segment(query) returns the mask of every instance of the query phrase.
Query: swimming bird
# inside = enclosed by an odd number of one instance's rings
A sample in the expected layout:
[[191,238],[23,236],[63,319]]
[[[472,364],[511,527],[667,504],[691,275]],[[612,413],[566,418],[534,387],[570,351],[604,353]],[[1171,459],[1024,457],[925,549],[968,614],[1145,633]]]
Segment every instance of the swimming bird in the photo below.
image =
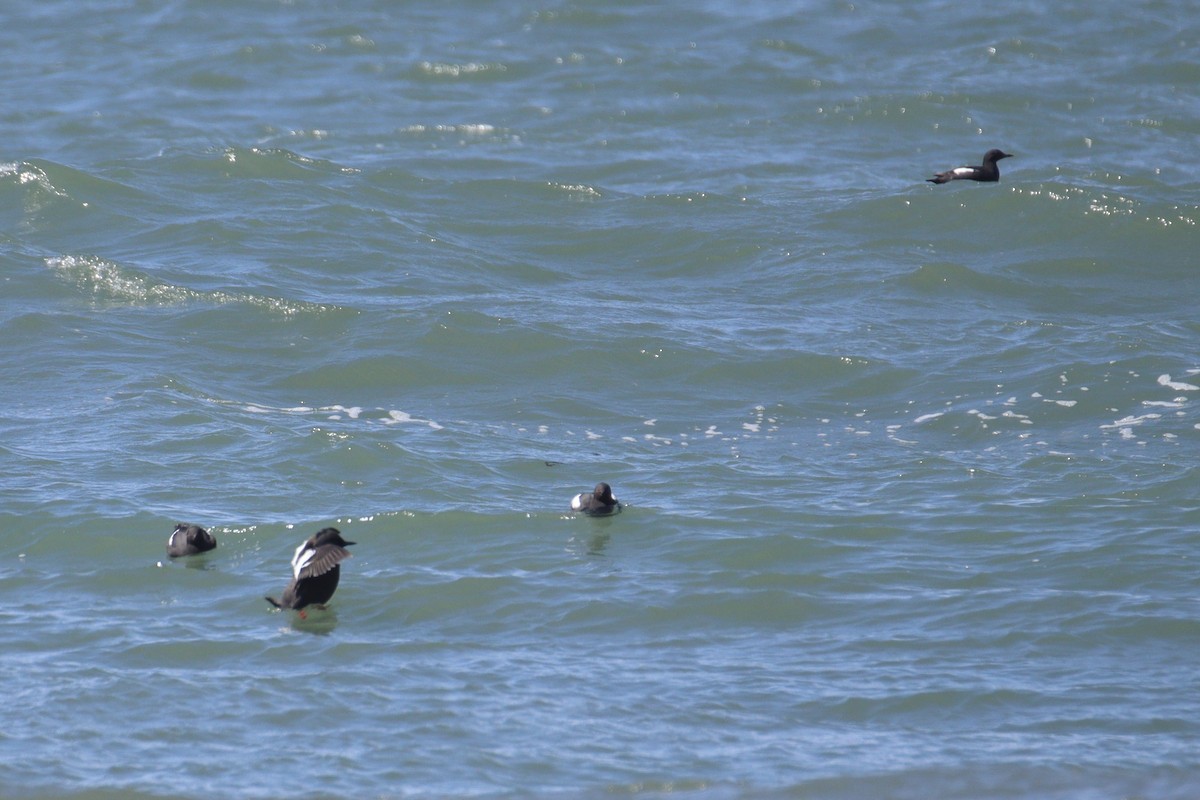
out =
[[593,516],[609,515],[621,511],[621,505],[614,495],[610,486],[604,482],[599,482],[592,492],[577,494],[570,502],[571,511],[580,512]]
[[995,182],[999,180],[1000,174],[996,161],[1013,156],[998,149],[990,149],[983,158],[983,164],[979,166],[964,166],[936,174],[934,178],[926,179],[929,183],[942,184],[950,181],[963,179],[984,182]]
[[217,545],[215,538],[207,531],[199,526],[187,523],[178,523],[168,540],[167,547],[168,555],[173,558],[201,553],[214,549]]
[[310,537],[297,547],[291,562],[293,578],[279,600],[269,596],[264,598],[277,608],[298,610],[304,616],[303,609],[310,605],[321,607],[331,599],[338,585],[340,576],[340,562],[352,555],[346,548],[356,543],[344,540],[337,528],[327,527]]

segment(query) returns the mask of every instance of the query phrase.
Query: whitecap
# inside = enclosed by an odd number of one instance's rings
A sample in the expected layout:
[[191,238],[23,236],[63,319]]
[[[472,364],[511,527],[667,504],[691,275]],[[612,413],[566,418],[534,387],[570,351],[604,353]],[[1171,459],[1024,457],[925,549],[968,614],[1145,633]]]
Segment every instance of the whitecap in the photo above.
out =
[[132,269],[100,257],[67,255],[44,258],[45,265],[61,278],[98,297],[113,301],[135,305],[170,306],[204,302],[220,305],[241,304],[259,307],[288,316],[309,311],[321,312],[333,307],[323,305],[248,294],[231,293],[218,290],[204,292],[155,280]]
[[182,303],[197,297],[197,293],[168,284],[155,282],[133,271],[103,258],[67,255],[46,258],[45,263],[54,273],[97,296],[106,296],[111,299],[150,304],[171,304]]
[[67,198],[67,194],[53,185],[45,171],[34,165],[23,162],[0,163],[0,177],[15,176],[20,185],[34,184],[48,194],[60,198]]
[[583,184],[565,184],[554,182],[548,182],[550,188],[566,192],[578,197],[599,198],[603,195],[593,187]]

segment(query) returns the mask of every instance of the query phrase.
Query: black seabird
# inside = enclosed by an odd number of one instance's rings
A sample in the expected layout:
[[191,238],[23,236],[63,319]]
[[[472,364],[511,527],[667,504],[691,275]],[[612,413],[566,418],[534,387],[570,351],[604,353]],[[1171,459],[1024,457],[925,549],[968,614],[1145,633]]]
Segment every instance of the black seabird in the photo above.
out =
[[593,492],[581,493],[572,498],[570,505],[571,511],[580,512],[594,516],[599,516],[612,514],[621,510],[621,505],[614,495],[610,486],[604,482],[599,482]]
[[353,555],[345,548],[356,543],[343,540],[337,529],[331,527],[322,529],[297,547],[291,562],[293,574],[293,579],[286,588],[280,600],[267,596],[266,600],[277,608],[301,611],[308,605],[322,606],[329,601],[338,586],[340,575],[339,562]]
[[990,149],[983,158],[983,164],[979,166],[964,166],[936,174],[934,178],[926,179],[929,183],[942,184],[950,181],[963,179],[984,182],[995,182],[999,180],[1000,173],[996,162],[1001,159],[1013,156],[998,149]]
[[200,526],[184,523],[178,523],[168,540],[167,547],[168,555],[173,558],[197,554],[214,549],[217,545],[215,538]]

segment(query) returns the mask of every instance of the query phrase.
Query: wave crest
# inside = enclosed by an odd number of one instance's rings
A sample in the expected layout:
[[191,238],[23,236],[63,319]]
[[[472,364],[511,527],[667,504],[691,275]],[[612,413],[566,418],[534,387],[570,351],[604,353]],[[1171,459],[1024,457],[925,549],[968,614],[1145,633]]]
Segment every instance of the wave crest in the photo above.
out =
[[67,255],[45,258],[45,264],[60,278],[99,299],[119,304],[153,306],[171,306],[204,303],[219,305],[239,304],[257,307],[288,316],[306,313],[320,313],[338,309],[331,304],[320,304],[252,294],[219,290],[203,291],[159,281],[137,271],[100,257]]

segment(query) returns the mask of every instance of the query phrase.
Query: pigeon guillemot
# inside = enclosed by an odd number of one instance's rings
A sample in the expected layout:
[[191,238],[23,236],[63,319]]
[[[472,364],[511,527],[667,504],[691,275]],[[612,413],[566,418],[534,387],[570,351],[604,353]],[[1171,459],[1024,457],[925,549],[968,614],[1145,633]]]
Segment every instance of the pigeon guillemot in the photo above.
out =
[[356,543],[343,539],[337,529],[331,527],[322,529],[297,547],[291,562],[293,574],[293,579],[286,588],[280,600],[267,596],[266,600],[277,608],[284,609],[290,608],[300,611],[309,605],[322,606],[329,601],[338,586],[340,575],[339,562],[353,555],[345,548]]
[[999,180],[1000,173],[996,162],[1001,159],[1013,156],[998,149],[991,149],[984,155],[982,166],[964,166],[936,174],[934,178],[925,180],[935,184],[942,184],[950,181],[963,179],[984,182],[995,182]]
[[167,547],[168,555],[173,558],[197,554],[214,549],[217,545],[215,538],[208,532],[200,526],[186,523],[178,523],[168,540]]
[[621,510],[621,506],[617,498],[613,495],[611,487],[606,482],[599,482],[593,492],[581,493],[572,498],[570,505],[572,511],[579,512],[594,516],[599,516],[612,514]]

